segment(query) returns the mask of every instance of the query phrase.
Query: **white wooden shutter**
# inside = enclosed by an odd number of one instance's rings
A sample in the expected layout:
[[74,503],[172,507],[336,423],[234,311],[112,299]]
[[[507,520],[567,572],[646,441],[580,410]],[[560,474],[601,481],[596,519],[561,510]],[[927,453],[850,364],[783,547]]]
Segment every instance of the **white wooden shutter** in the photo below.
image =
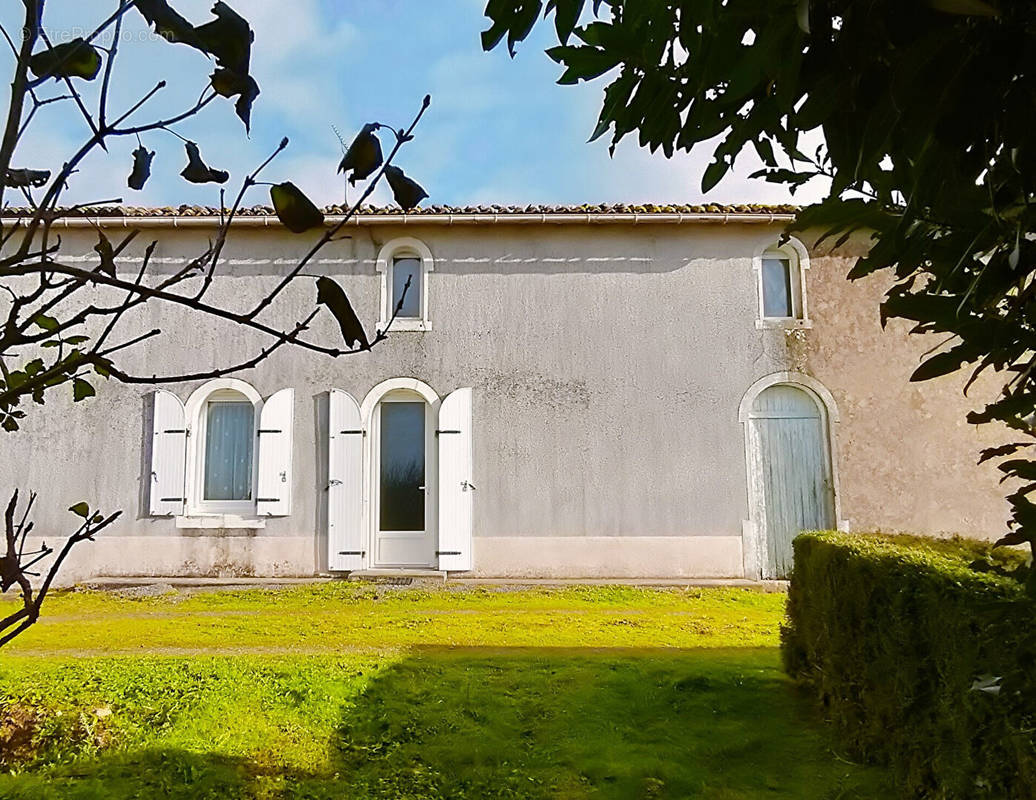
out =
[[472,389],[465,388],[457,390],[445,398],[440,407],[438,428],[439,482],[438,559],[439,570],[463,571],[472,569],[473,494],[475,489],[472,482]]
[[149,500],[151,516],[177,516],[184,514],[185,498],[186,426],[185,409],[178,397],[166,391],[158,390],[154,395],[153,435]]
[[289,516],[291,511],[294,390],[289,388],[275,393],[263,405],[258,433],[258,449],[257,514],[261,516]]
[[349,393],[332,389],[329,400],[328,525],[329,569],[336,571],[353,571],[365,568],[368,563],[367,554],[368,546],[363,524],[363,486],[362,463],[364,434],[359,405]]

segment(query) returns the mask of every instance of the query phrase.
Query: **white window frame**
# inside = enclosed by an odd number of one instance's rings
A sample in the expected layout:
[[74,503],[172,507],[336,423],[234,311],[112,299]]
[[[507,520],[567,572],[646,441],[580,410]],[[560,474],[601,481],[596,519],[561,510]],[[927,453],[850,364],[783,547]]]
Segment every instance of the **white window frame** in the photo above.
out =
[[392,272],[396,258],[417,258],[421,261],[420,280],[421,306],[420,317],[398,317],[392,327],[392,332],[424,332],[432,329],[429,313],[429,295],[430,275],[435,269],[434,258],[428,246],[418,239],[411,237],[400,237],[390,241],[381,248],[376,261],[376,271],[381,274],[381,318],[377,329],[384,331],[392,318],[393,308],[393,277]]
[[[186,493],[185,516],[177,519],[177,528],[265,528],[265,519],[257,516],[258,467],[259,451],[258,433],[263,405],[263,398],[249,383],[235,379],[216,379],[208,382],[194,391],[185,404],[187,432],[186,477]],[[234,392],[253,404],[253,421],[252,478],[251,499],[244,501],[213,501],[204,499],[204,465],[206,445],[207,407],[213,395]]]
[[[780,244],[769,241],[757,250],[753,258],[753,267],[757,296],[757,310],[756,329],[788,329],[811,328],[812,324],[808,312],[807,281],[807,272],[810,268],[809,250],[797,239],[791,236],[786,243]],[[763,285],[763,261],[770,258],[780,258],[789,260],[793,315],[789,317],[770,317],[765,315]]]

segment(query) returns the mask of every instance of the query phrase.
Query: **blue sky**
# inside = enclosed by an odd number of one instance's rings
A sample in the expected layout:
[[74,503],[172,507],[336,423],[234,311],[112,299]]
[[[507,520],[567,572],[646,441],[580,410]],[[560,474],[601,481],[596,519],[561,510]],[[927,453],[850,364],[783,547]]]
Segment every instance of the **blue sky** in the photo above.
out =
[[[228,192],[287,135],[292,145],[264,174],[265,180],[293,180],[318,203],[341,202],[344,188],[334,172],[342,154],[332,124],[348,139],[367,120],[407,125],[427,92],[434,100],[413,141],[396,161],[429,190],[430,203],[467,204],[643,202],[783,202],[815,196],[801,193],[791,199],[782,188],[746,178],[758,165],[746,152],[731,175],[705,197],[700,190],[700,174],[710,156],[705,149],[669,160],[625,142],[610,159],[606,141],[585,142],[596,121],[604,83],[558,87],[559,68],[543,53],[551,28],[542,25],[512,61],[504,49],[486,54],[480,48],[484,0],[231,0],[231,5],[249,18],[257,35],[252,69],[264,92],[255,105],[251,138],[247,138],[230,102],[219,100],[194,120],[176,127],[177,133],[197,141],[208,164],[232,172]],[[198,52],[152,39],[136,14],[128,16],[114,82],[113,109],[125,109],[163,77],[172,84],[133,119],[142,121],[190,107],[206,84],[212,65]],[[177,176],[186,162],[181,141],[162,132],[149,134],[144,143],[157,152],[152,179],[143,192],[132,192],[125,185],[136,140],[122,140],[89,161],[73,181],[66,200],[83,202],[121,197],[127,205],[217,204],[218,189],[189,185]],[[64,103],[42,109],[17,156],[15,166],[43,167],[61,163],[85,137],[85,124],[71,105]],[[116,1],[48,0],[45,25],[55,41],[91,29]],[[212,0],[174,0],[173,5],[196,24],[208,20]],[[11,32],[18,29],[20,4],[5,2],[0,19]],[[269,202],[261,186],[248,195],[251,203]],[[389,195],[379,188],[374,201],[388,203]],[[51,96],[61,88],[52,82],[42,94]]]

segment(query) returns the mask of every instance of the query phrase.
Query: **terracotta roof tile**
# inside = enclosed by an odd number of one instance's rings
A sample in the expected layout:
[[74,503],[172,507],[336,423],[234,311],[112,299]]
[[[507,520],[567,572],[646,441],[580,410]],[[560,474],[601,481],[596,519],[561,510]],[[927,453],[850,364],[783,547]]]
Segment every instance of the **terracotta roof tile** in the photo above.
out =
[[[728,204],[600,204],[596,205],[530,205],[526,206],[504,205],[455,206],[433,205],[412,210],[408,216],[435,215],[506,215],[627,214],[733,214],[764,215],[797,213],[798,205]],[[183,205],[176,207],[103,206],[73,211],[64,216],[99,218],[122,217],[218,217],[221,211],[216,207],[192,205]],[[402,210],[394,206],[377,207],[365,206],[360,209],[359,216],[400,215]],[[273,208],[266,206],[255,206],[239,210],[240,217],[265,217],[274,215]],[[12,207],[4,210],[3,217],[24,217],[33,214],[30,208]],[[325,208],[324,212],[329,215],[344,215],[348,207],[336,205]]]

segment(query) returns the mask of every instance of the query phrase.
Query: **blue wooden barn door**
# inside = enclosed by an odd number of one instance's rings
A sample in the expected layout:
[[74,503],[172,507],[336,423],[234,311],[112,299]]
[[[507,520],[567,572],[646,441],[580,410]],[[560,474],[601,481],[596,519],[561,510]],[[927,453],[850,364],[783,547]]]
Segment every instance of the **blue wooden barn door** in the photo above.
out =
[[756,399],[750,414],[756,455],[755,462],[761,484],[762,516],[765,538],[764,575],[768,577],[786,577],[792,569],[792,540],[801,531],[834,528],[834,492],[831,474],[831,461],[825,417],[814,398],[804,390],[788,385],[777,385],[766,389]]

